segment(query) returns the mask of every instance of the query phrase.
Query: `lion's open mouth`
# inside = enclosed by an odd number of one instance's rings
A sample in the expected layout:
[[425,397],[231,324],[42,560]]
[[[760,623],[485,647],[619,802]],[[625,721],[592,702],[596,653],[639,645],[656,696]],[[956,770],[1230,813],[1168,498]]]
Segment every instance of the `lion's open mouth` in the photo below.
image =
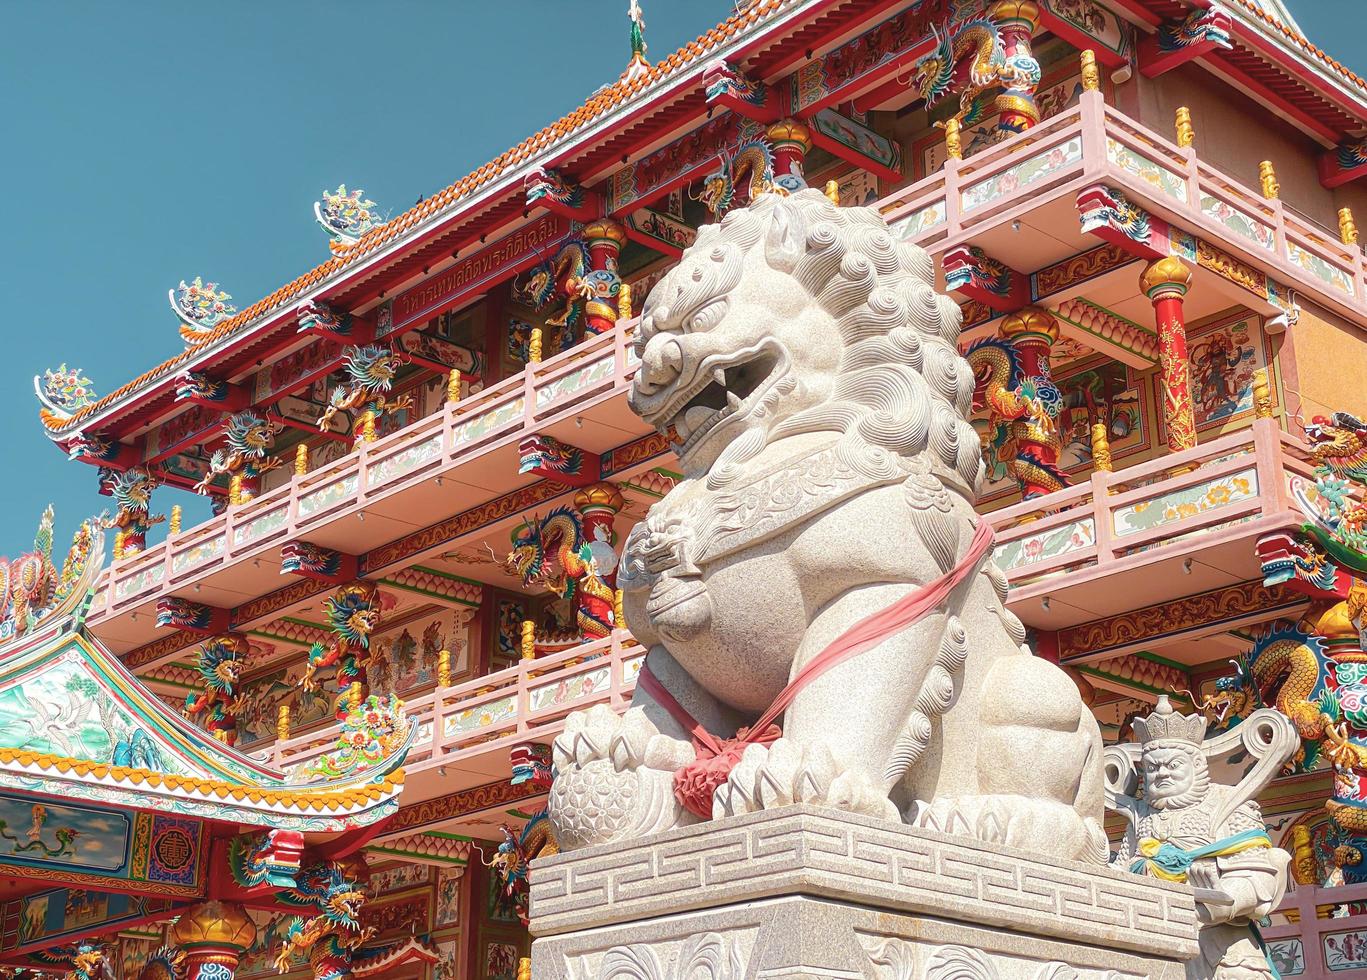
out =
[[686,455],[721,424],[729,419],[742,416],[753,409],[783,370],[783,357],[766,345],[738,352],[727,359],[711,357],[700,366],[694,384],[680,391],[653,420],[658,429],[670,433],[680,456]]

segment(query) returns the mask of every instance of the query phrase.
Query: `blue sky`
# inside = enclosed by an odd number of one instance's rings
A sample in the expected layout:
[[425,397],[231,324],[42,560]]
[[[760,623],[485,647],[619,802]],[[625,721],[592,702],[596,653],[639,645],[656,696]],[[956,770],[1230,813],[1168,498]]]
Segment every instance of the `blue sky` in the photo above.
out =
[[[84,0],[0,0],[0,80],[4,121],[0,174],[7,233],[0,237],[0,283],[7,305],[0,370],[0,417],[6,421],[0,493],[0,555],[25,550],[43,505],[56,503],[60,554],[76,521],[111,504],[95,492],[95,468],[67,461],[42,435],[32,391],[32,375],[62,362],[82,368],[104,394],[182,348],[165,293],[183,277],[217,281],[243,308],[329,256],[310,209],[322,190],[346,181],[394,214],[473,169],[570,109],[624,68],[628,53],[627,0],[371,0],[237,0],[215,3]],[[1358,0],[1291,0],[1306,33],[1360,73],[1367,73]],[[661,58],[724,18],[733,0],[643,0],[651,56]],[[154,499],[159,510],[185,503],[187,525],[208,511],[184,492],[163,489]]]

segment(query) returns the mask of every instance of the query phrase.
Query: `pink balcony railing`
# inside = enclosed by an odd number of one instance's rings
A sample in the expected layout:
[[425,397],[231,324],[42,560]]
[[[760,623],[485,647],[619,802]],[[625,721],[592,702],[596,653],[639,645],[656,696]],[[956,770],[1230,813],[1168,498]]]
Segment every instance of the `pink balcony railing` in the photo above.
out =
[[289,540],[306,537],[310,529],[352,514],[439,473],[447,472],[501,444],[514,443],[556,421],[624,393],[636,368],[632,344],[637,320],[619,322],[617,327],[459,402],[445,404],[442,409],[372,443],[362,443],[354,451],[186,531],[176,534],[136,555],[115,561],[105,574],[101,602],[95,609],[96,618],[112,616],[191,584],[220,566],[247,560]]
[[1231,538],[1246,538],[1300,522],[1287,496],[1290,476],[1311,477],[1305,444],[1279,429],[1273,419],[1256,419],[1250,428],[1113,473],[1095,472],[1086,482],[993,512],[990,517],[997,532],[996,559],[1013,585],[1013,603],[1058,589],[1058,577],[1067,572],[1069,585],[1154,561],[1160,548],[1164,557],[1211,547]]
[[[1153,210],[1284,276],[1299,287],[1367,325],[1355,297],[1367,295],[1362,250],[1345,246],[1277,201],[1264,198],[1104,104],[1098,93],[1084,92],[1078,105],[965,161],[949,161],[942,170],[879,203],[899,235],[938,252],[1060,196],[1094,183],[1111,183]],[[211,520],[112,565],[94,615],[97,622],[195,582],[221,563],[242,561],[476,457],[492,447],[517,440],[559,418],[625,392],[635,367],[630,346],[636,322],[631,321],[394,433]],[[1066,568],[1091,556],[1100,565],[1203,525],[1205,519],[1194,517],[1175,530],[1167,525],[1108,537],[1106,521],[1072,526],[1067,546],[1030,541],[1032,574]],[[1022,538],[1063,529],[1070,521],[1053,514],[1017,535]],[[1095,504],[1089,486],[1066,491],[1065,509]],[[1172,485],[1174,492],[1195,487],[1206,478],[1202,474]],[[1156,479],[1166,462],[1141,465],[1139,471]],[[1125,504],[1112,497],[1105,508],[1111,516]],[[1199,463],[1211,459],[1203,447],[1194,451]]]
[[[626,631],[616,631],[612,636],[549,656],[520,662],[515,666],[405,701],[406,715],[419,725],[417,740],[405,766],[410,772],[493,752],[506,754],[510,746],[527,741],[547,742],[560,731],[567,713],[602,703],[620,711],[628,705],[645,652]],[[330,725],[267,747],[272,764],[281,768],[305,765],[335,748],[338,726]]]
[[[1350,945],[1361,944],[1361,933],[1367,930],[1367,913],[1343,915],[1352,904],[1367,908],[1367,883],[1325,888],[1297,885],[1287,895],[1278,910],[1282,913],[1295,912],[1299,921],[1263,929],[1262,934],[1283,977],[1301,980],[1320,980],[1361,975],[1361,964],[1367,957],[1365,949],[1352,955]],[[1332,906],[1342,906],[1337,917],[1330,917]],[[1359,933],[1354,940],[1345,940],[1345,935]]]
[[1099,92],[1083,92],[1079,104],[1027,131],[960,161],[950,159],[940,171],[884,199],[879,206],[900,237],[937,252],[970,240],[976,233],[1032,211],[1049,200],[1100,182],[1120,189],[1148,211],[1193,232],[1280,280],[1280,284],[1316,297],[1356,322],[1367,324],[1360,298],[1367,294],[1367,272],[1361,247],[1341,243],[1336,235],[1297,214],[1278,199],[1268,199],[1197,158],[1193,148],[1180,148],[1104,103]]

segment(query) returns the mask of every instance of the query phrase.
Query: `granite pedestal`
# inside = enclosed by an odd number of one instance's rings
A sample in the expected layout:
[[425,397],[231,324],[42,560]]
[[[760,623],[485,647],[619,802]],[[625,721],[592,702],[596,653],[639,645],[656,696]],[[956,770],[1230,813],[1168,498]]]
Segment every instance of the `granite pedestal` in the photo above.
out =
[[531,876],[532,975],[538,980],[735,980],[750,978],[874,978],[878,980],[1122,980],[1145,977],[1181,980],[1184,961],[1197,953],[1195,912],[1191,889],[1093,866],[1058,863],[991,845],[825,809],[793,806],[670,831],[625,844],[593,847],[536,861]]

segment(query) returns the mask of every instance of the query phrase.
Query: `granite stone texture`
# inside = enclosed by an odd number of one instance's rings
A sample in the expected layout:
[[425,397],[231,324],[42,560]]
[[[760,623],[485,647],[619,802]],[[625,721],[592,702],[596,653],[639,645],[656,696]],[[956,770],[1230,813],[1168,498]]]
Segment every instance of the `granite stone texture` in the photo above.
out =
[[536,861],[531,874],[533,973],[537,980],[654,980],[827,977],[951,980],[1119,980],[1130,977],[1179,978],[1197,949],[1194,901],[1190,889],[1079,863],[1067,863],[857,815],[797,805],[670,831],[627,844],[593,847]]

